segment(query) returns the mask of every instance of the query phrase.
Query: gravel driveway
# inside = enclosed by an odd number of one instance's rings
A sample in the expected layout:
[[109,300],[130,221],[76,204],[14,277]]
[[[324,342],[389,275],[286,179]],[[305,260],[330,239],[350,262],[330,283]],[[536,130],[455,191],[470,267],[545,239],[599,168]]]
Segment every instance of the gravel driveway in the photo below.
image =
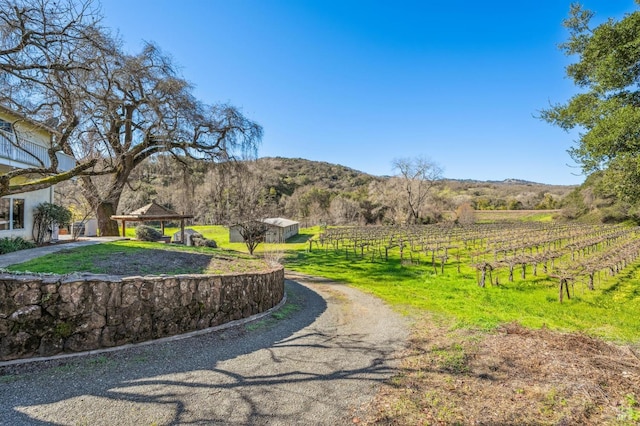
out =
[[352,424],[375,393],[379,383],[393,374],[396,361],[394,355],[403,345],[407,336],[407,326],[404,320],[377,299],[346,286],[308,277],[289,275],[286,285],[288,300],[286,305],[271,317],[222,331],[178,341],[162,343],[105,354],[88,356],[0,369],[0,425],[45,424],[68,425],[162,425],[176,424],[275,425],[317,425]]

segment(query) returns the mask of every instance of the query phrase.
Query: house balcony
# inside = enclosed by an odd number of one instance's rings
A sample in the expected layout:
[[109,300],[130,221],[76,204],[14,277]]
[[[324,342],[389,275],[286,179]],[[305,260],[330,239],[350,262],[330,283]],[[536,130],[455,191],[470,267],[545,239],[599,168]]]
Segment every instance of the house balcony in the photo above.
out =
[[[16,136],[12,133],[0,130],[0,164],[6,165],[15,168],[42,167],[47,168],[51,166],[51,160],[49,157],[47,148],[33,141],[23,138],[16,142]],[[75,158],[61,152],[57,152],[56,156],[58,160],[58,171],[62,172],[70,170],[76,166]]]

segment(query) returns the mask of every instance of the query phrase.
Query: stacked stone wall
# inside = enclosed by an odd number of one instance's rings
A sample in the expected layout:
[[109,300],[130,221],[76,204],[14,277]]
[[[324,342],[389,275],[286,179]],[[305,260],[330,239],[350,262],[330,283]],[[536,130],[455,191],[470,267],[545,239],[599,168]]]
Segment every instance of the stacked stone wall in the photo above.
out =
[[211,327],[266,311],[279,303],[284,295],[284,269],[280,268],[272,271],[239,275],[197,275],[122,277],[99,275],[62,276],[0,275],[0,361],[100,349],[155,339]]

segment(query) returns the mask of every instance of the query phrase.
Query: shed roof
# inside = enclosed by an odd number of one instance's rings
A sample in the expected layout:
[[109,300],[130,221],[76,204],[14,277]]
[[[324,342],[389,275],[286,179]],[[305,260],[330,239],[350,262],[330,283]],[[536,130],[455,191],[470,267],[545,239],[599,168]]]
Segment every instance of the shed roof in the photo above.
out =
[[267,218],[262,220],[263,223],[280,227],[287,227],[292,225],[299,224],[299,222],[288,219],[282,218]]

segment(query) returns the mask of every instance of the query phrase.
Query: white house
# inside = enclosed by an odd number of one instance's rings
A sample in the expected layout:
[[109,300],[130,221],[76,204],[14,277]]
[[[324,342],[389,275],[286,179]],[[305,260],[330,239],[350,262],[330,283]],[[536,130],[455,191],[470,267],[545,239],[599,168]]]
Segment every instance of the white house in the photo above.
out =
[[[50,166],[50,161],[47,151],[55,131],[47,126],[16,113],[0,104],[0,175],[18,168]],[[32,239],[33,217],[34,208],[44,202],[53,202],[53,187],[0,198],[0,238],[9,237],[21,237],[25,239]],[[58,171],[64,171],[69,170],[75,166],[75,160],[70,156],[61,153],[57,153],[59,164]],[[29,176],[20,176],[11,182],[16,183],[29,181]]]
[[[284,243],[289,238],[298,234],[299,232],[299,222],[283,218],[269,218],[261,220],[267,227],[267,232],[265,236],[265,242],[270,243]],[[229,242],[244,242],[243,238],[240,234],[239,230],[237,226],[231,226],[229,229]]]

